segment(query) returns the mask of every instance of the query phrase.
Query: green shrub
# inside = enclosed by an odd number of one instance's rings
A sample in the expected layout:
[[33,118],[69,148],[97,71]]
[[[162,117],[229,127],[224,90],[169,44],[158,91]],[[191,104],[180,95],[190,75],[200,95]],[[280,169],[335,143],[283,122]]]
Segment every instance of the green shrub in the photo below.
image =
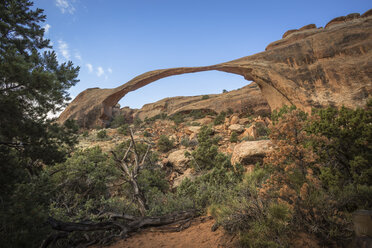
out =
[[190,141],[188,137],[183,137],[185,138],[182,138],[180,143],[182,146],[189,147],[190,145]]
[[227,115],[230,115],[234,113],[234,110],[233,109],[229,107],[227,110]]
[[130,128],[129,124],[125,124],[121,125],[118,129],[118,133],[122,134],[123,135],[128,135],[130,134],[130,130],[129,126]]
[[223,124],[226,116],[226,113],[224,112],[220,112],[222,113],[218,114],[214,120],[214,125],[218,125]]
[[235,143],[239,142],[238,141],[238,135],[234,130],[231,134],[230,138],[230,142]]
[[106,130],[101,130],[97,132],[97,138],[102,140],[103,139],[109,138],[108,137]]
[[116,128],[121,126],[125,124],[126,124],[126,120],[124,115],[118,115],[116,116],[115,116],[110,124],[110,125],[112,128]]
[[222,203],[231,196],[235,194],[236,190],[236,185],[241,181],[242,169],[240,166],[236,171],[232,170],[232,167],[230,163],[230,158],[222,154],[220,154],[216,161],[215,167],[204,175],[200,176],[193,181],[186,178],[177,189],[177,197],[185,197],[191,199],[194,203],[196,208],[204,211],[206,207],[212,204],[218,204]]
[[172,140],[170,140],[167,136],[163,135],[161,135],[157,143],[157,147],[160,152],[167,152],[172,149],[174,145]]
[[202,97],[202,101],[203,100],[209,99],[209,95],[203,95]]
[[176,125],[180,125],[179,124],[184,122],[184,118],[185,118],[184,114],[179,112],[180,113],[177,113],[171,116],[170,119],[174,121]]
[[147,117],[145,117],[144,122],[146,122],[148,124],[153,122],[159,119],[164,120],[167,118],[167,114],[166,113],[163,113],[159,114],[149,118]]
[[149,131],[144,131],[143,136],[146,137],[151,137],[151,133],[147,132]]
[[88,137],[89,135],[89,131],[88,130],[84,130],[81,135],[83,136],[81,137]]
[[201,124],[197,122],[192,122],[191,121],[190,126],[200,126]]
[[224,90],[223,88],[222,93],[228,93],[228,92],[225,88]]
[[209,169],[213,167],[215,162],[216,162],[216,158],[218,154],[218,148],[216,145],[217,143],[215,139],[213,139],[212,134],[213,136],[213,131],[210,127],[206,126],[202,126],[197,136],[199,144],[197,148],[191,153],[192,159],[191,165],[194,169],[199,170]]
[[137,117],[136,117],[133,122],[133,123],[136,127],[141,125],[143,121],[139,118]]
[[269,130],[266,126],[266,125],[260,122],[258,122],[254,125],[256,125],[256,128],[258,137],[267,137],[269,134]]

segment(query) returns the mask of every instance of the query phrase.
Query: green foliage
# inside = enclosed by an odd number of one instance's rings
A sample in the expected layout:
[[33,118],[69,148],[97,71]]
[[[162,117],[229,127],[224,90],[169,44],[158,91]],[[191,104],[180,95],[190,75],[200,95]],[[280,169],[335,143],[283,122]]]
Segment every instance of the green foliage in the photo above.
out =
[[190,141],[188,137],[187,136],[183,138],[182,138],[180,142],[180,145],[187,147],[191,146],[190,145]]
[[102,140],[108,138],[108,136],[106,130],[101,130],[97,132],[97,138]]
[[111,127],[113,128],[117,128],[126,124],[127,121],[124,115],[120,115],[120,114],[115,116],[110,124]]
[[144,131],[143,136],[146,137],[151,137],[151,133],[147,132],[149,131]]
[[58,219],[72,221],[76,221],[82,219],[95,219],[97,214],[97,210],[104,207],[101,200],[107,199],[110,195],[108,184],[115,182],[119,176],[119,172],[114,165],[109,163],[108,157],[99,147],[95,147],[81,151],[76,151],[73,156],[64,163],[56,165],[47,170],[52,175],[50,179],[53,185],[56,185],[55,195],[52,198],[50,209],[52,216]]
[[199,109],[195,109],[197,110],[193,110],[187,113],[188,112],[179,112],[171,116],[170,119],[174,121],[176,125],[180,125],[178,124],[185,122],[185,118],[191,118],[194,120],[203,118],[207,116],[208,115],[215,115],[215,113],[214,111]]
[[328,141],[315,141],[311,144],[321,157],[321,161],[326,165],[321,170],[321,177],[324,184],[332,190],[342,191],[345,186],[352,185],[363,185],[372,186],[372,167],[370,166],[372,159],[372,106],[365,109],[358,108],[355,110],[348,109],[344,107],[340,109],[330,108],[314,111],[314,116],[308,126],[308,132],[317,135],[321,135],[326,137]]
[[209,99],[209,95],[203,95],[202,97],[202,101],[203,100]]
[[89,131],[88,130],[84,130],[81,134],[81,136],[85,138],[89,136]]
[[222,93],[228,93],[228,92],[225,88],[224,90],[223,88]]
[[173,120],[176,125],[178,125],[184,122],[185,115],[182,113],[177,113],[171,116],[171,120]]
[[40,25],[46,18],[41,9],[33,8],[31,2],[27,0],[12,1],[5,0],[0,2],[0,112],[1,117],[0,126],[0,192],[1,198],[0,217],[1,221],[0,236],[0,244],[5,247],[38,247],[46,232],[47,227],[43,225],[47,212],[47,204],[50,188],[43,186],[42,172],[43,168],[65,160],[67,155],[72,149],[77,140],[77,125],[72,121],[68,121],[62,126],[55,124],[53,120],[48,119],[48,113],[56,113],[63,109],[70,98],[67,90],[78,82],[77,78],[79,67],[74,67],[71,61],[59,65],[55,52],[50,49],[49,40],[43,38],[44,30]]
[[202,126],[198,134],[198,140],[199,144],[197,148],[191,153],[191,155],[193,159],[191,161],[191,165],[194,169],[199,170],[209,169],[213,167],[217,161],[216,161],[218,153],[217,140],[212,137],[213,133],[213,131],[210,127],[206,126]]
[[177,189],[177,196],[182,198],[183,197],[191,199],[197,209],[203,210],[208,206],[212,204],[218,204],[224,202],[235,193],[236,189],[236,185],[241,181],[242,177],[242,168],[239,167],[237,171],[232,170],[232,167],[230,163],[230,158],[222,154],[219,154],[214,168],[203,175],[198,177],[193,181],[186,178]]
[[130,133],[130,128],[129,124],[125,124],[121,125],[118,129],[118,133],[119,133],[123,135],[129,135]]
[[230,142],[235,143],[239,142],[238,141],[238,135],[234,130],[231,134],[230,138]]
[[226,116],[226,113],[224,112],[220,112],[222,113],[218,114],[214,120],[214,125],[218,125],[223,124]]
[[133,123],[136,127],[141,125],[143,121],[139,118],[137,117],[136,117],[133,122]]
[[257,135],[260,137],[267,137],[269,135],[269,131],[270,131],[266,126],[266,125],[260,122],[258,122],[254,125],[256,125]]
[[174,145],[172,140],[170,140],[167,136],[163,135],[161,135],[157,143],[157,147],[160,152],[167,152],[172,149]]
[[156,115],[150,118],[146,117],[144,121],[148,124],[149,124],[159,119],[164,120],[167,118],[167,114],[166,113],[163,113]]

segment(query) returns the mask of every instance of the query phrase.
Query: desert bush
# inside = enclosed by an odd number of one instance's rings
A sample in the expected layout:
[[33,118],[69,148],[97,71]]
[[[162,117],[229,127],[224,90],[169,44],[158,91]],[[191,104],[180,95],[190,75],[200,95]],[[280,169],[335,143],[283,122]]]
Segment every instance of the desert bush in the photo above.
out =
[[[240,239],[242,247],[284,247],[288,246],[293,235],[301,231],[315,234],[326,246],[334,242],[344,242],[351,239],[351,213],[359,208],[371,209],[371,197],[372,189],[370,185],[371,180],[366,180],[369,176],[369,168],[364,161],[370,161],[370,131],[371,115],[369,107],[363,109],[349,110],[345,108],[320,110],[314,113],[310,119],[304,112],[298,110],[294,107],[285,107],[273,113],[273,124],[269,135],[276,147],[274,151],[267,155],[261,169],[257,169],[238,186],[238,195],[220,205],[212,206],[211,212],[228,232],[240,233]],[[345,175],[338,171],[346,168],[349,174]],[[350,148],[342,147],[344,139]]]
[[191,165],[194,169],[199,170],[210,169],[215,165],[218,153],[217,141],[213,137],[213,131],[210,127],[206,126],[202,126],[197,136],[199,144],[195,150],[190,154],[185,154],[192,157]]
[[81,137],[88,137],[89,135],[89,131],[88,130],[84,130],[81,135],[83,136]]
[[178,125],[184,122],[185,115],[183,113],[179,112],[180,113],[177,113],[171,116],[170,119],[173,120],[176,125]]
[[122,134],[123,135],[129,135],[130,131],[130,127],[129,124],[126,123],[126,124],[121,125],[118,129],[118,133]]
[[110,124],[110,127],[115,128],[117,128],[125,124],[126,122],[125,116],[123,115],[116,115],[113,119]]
[[167,136],[163,135],[161,135],[157,143],[157,147],[160,152],[167,152],[172,149],[174,145],[173,141],[168,138]]
[[202,101],[203,100],[209,99],[209,95],[203,95],[202,97]]
[[181,145],[187,147],[191,146],[190,145],[190,141],[188,137],[186,136],[187,137],[183,137],[180,142]]
[[146,137],[151,137],[151,133],[147,132],[149,131],[144,131],[143,136]]
[[135,119],[134,117],[133,123],[135,127],[139,127],[143,122],[140,118],[136,117]]
[[220,112],[222,113],[218,114],[214,120],[214,125],[218,125],[223,124],[226,116],[226,113],[224,112]]
[[77,151],[64,163],[56,165],[47,170],[51,175],[50,180],[56,187],[55,194],[51,199],[50,210],[53,217],[61,220],[70,221],[77,221],[83,219],[97,219],[98,209],[104,208],[102,201],[109,198],[110,194],[108,185],[119,179],[119,172],[116,167],[109,163],[108,157],[99,147],[95,147],[81,151]]
[[238,141],[238,135],[234,130],[231,134],[230,138],[230,142],[235,143],[239,142]]
[[149,118],[147,117],[145,117],[144,122],[146,122],[148,124],[153,122],[159,119],[164,120],[167,118],[167,114],[166,113],[163,113],[159,114]]
[[269,133],[269,128],[266,127],[266,125],[260,122],[258,122],[254,125],[256,125],[257,135],[260,137],[267,137]]
[[233,195],[236,190],[236,185],[241,181],[242,177],[242,167],[238,166],[236,171],[232,169],[230,162],[230,158],[222,154],[221,154],[218,161],[216,162],[215,167],[201,176],[192,181],[186,178],[177,189],[176,193],[178,197],[182,197],[191,199],[195,207],[200,210],[205,211],[206,207],[212,204],[220,204]]
[[99,132],[98,130],[96,137],[101,140],[108,138],[108,136],[106,130],[100,130]]
[[[325,186],[334,192],[343,191],[344,187],[361,185],[368,186],[372,186],[372,167],[370,166],[372,159],[372,147],[371,143],[372,139],[372,98],[365,109],[358,108],[353,110],[343,107],[341,109],[331,108],[315,110],[311,120],[306,131],[315,135],[321,135],[327,138],[327,140],[313,140],[312,146],[320,156],[320,160],[324,165],[321,169],[321,179]],[[372,201],[368,204],[372,207]]]

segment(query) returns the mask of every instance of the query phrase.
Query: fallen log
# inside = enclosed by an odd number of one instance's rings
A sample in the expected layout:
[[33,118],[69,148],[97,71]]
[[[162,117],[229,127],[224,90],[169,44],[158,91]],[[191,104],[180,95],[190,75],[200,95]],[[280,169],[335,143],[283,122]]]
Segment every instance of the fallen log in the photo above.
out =
[[[104,240],[105,244],[110,239],[116,237],[120,237],[124,238],[128,236],[129,233],[135,232],[141,228],[150,227],[157,227],[179,222],[182,221],[189,221],[197,216],[197,210],[190,210],[188,211],[184,211],[162,216],[151,217],[147,216],[135,217],[123,214],[123,215],[111,213],[107,214],[117,221],[110,221],[94,222],[88,221],[76,223],[74,222],[65,222],[49,217],[47,222],[54,230],[59,231],[59,233],[53,234],[43,241],[41,248],[46,248],[56,242],[58,239],[67,238],[69,233],[78,232],[107,231],[111,231],[119,233],[119,235],[112,235]],[[100,240],[89,240],[90,244],[92,242],[100,243]],[[185,226],[179,230],[185,229],[189,226]]]

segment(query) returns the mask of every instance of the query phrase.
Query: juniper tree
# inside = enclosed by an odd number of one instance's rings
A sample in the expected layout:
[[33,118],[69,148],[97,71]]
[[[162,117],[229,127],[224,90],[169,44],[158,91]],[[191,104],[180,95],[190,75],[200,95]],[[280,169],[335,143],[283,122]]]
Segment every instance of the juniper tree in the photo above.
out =
[[[58,63],[56,54],[50,45],[50,40],[43,38],[45,30],[40,26],[46,19],[42,9],[33,8],[33,3],[28,0],[1,0],[0,5],[0,147],[0,194],[1,198],[0,217],[1,222],[0,233],[0,241],[3,245],[32,247],[37,244],[30,242],[22,243],[28,236],[32,237],[32,230],[36,230],[41,223],[36,223],[37,217],[43,213],[40,198],[31,192],[32,187],[30,183],[36,178],[42,167],[64,160],[69,147],[73,145],[75,138],[70,131],[76,131],[76,127],[69,121],[65,126],[60,127],[47,118],[49,113],[56,113],[64,107],[69,97],[67,90],[78,82],[77,78],[79,67],[74,67],[72,62]],[[33,222],[28,222],[27,216],[35,218]],[[26,191],[30,193],[29,198],[22,196]],[[22,187],[27,190],[20,190]],[[44,195],[43,200],[47,201]],[[38,212],[38,215],[31,215]]]

